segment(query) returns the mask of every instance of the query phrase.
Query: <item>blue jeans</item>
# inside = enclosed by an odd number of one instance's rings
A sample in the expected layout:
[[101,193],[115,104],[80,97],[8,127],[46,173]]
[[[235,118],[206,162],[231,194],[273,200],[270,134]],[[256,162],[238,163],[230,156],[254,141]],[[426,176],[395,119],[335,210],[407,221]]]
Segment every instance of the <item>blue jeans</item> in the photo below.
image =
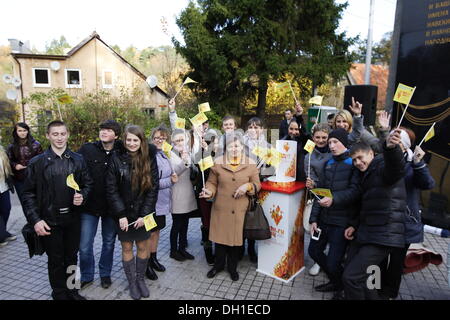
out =
[[[81,281],[94,281],[95,264],[93,248],[95,238],[100,217],[84,213],[81,216],[81,228],[80,247],[79,251],[80,261]],[[117,232],[116,233],[115,223],[113,219],[109,217],[101,217],[102,225],[102,249],[99,264],[99,271],[100,277],[110,277],[112,268],[115,241]]]
[[[310,257],[325,271],[331,282],[340,287],[342,286],[343,260],[346,250],[348,242],[344,236],[345,228],[326,224],[319,224],[318,226],[322,231],[319,240],[311,240],[308,250]],[[325,255],[324,251],[329,243],[329,248],[328,255]]]

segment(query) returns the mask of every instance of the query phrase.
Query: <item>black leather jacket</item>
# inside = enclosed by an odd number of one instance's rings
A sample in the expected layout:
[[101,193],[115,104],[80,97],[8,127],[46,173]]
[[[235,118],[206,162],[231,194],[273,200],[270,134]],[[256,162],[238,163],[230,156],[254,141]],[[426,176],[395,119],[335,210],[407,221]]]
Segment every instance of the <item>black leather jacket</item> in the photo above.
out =
[[[55,194],[51,179],[49,166],[52,165],[53,157],[50,148],[43,153],[33,158],[29,163],[27,169],[27,176],[24,183],[22,204],[25,215],[29,223],[34,226],[39,220],[44,220],[49,224],[54,225],[58,224],[56,218],[56,214],[53,205],[53,200],[59,195]],[[80,188],[80,192],[83,196],[83,203],[86,202],[93,186],[93,181],[90,176],[85,161],[81,155],[70,150],[66,149],[62,156],[70,160],[67,175],[73,173],[75,180]],[[80,211],[80,206],[72,206],[72,210],[76,212]]]
[[111,212],[112,217],[118,219],[126,217],[131,222],[136,220],[140,217],[143,217],[155,211],[155,207],[157,199],[159,186],[159,179],[157,163],[155,156],[156,154],[156,146],[149,145],[150,152],[152,187],[145,192],[139,195],[138,192],[133,192],[131,182],[131,156],[127,153],[119,155],[114,155],[108,168],[106,175],[106,193]]

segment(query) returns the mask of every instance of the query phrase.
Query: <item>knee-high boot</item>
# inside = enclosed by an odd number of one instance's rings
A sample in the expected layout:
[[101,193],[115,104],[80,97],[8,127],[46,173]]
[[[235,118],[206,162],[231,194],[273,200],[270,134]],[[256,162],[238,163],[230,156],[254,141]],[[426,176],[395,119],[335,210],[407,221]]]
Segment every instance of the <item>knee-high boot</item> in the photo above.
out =
[[141,298],[141,294],[138,288],[136,278],[136,264],[134,256],[133,259],[129,261],[122,261],[125,274],[128,281],[129,286],[129,290],[131,298],[135,300],[139,300]]

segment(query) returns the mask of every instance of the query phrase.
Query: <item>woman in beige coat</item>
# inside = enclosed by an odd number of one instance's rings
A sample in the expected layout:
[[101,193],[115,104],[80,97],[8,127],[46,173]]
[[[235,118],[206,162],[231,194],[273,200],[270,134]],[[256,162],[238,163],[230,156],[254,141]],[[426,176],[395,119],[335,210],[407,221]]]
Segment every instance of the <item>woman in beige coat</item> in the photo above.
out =
[[243,138],[241,134],[235,132],[226,134],[226,139],[227,143],[225,155],[215,160],[215,164],[211,169],[208,180],[205,187],[200,195],[201,198],[215,198],[212,208],[211,217],[209,239],[215,243],[215,263],[213,268],[208,272],[207,277],[212,278],[225,267],[225,262],[227,262],[227,268],[233,281],[237,281],[239,278],[237,271],[237,264],[240,252],[240,248],[243,244],[243,232],[245,215],[249,204],[249,200],[248,195],[253,195],[259,191],[260,187],[259,173],[254,161],[245,156]]

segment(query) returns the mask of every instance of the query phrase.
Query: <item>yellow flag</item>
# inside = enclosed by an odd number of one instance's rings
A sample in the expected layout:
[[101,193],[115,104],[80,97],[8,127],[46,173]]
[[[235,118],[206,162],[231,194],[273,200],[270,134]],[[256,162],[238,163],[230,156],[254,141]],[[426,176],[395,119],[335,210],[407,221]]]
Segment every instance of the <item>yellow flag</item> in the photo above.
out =
[[193,83],[197,83],[199,82],[195,81],[192,79],[188,77],[187,77],[184,82],[183,84]]
[[175,127],[178,129],[185,129],[185,124],[186,120],[183,118],[177,118],[175,122]]
[[326,197],[333,198],[332,195],[331,191],[330,189],[316,188],[315,189],[311,189],[311,192],[315,193],[316,195]]
[[168,158],[170,158],[170,152],[173,147],[165,141],[164,142],[162,146],[162,149],[164,153],[165,153]]
[[71,96],[67,94],[63,94],[63,95],[58,96],[57,100],[61,103],[64,104],[69,104],[73,102],[73,101]]
[[144,222],[144,225],[147,232],[151,230],[152,229],[157,226],[157,225],[154,219],[154,213],[150,213],[152,214],[149,214],[143,218]]
[[77,191],[80,191],[79,185],[77,183],[74,178],[73,172],[72,174],[68,175],[66,181],[67,187],[68,185],[71,189],[72,188]]
[[214,166],[214,162],[211,156],[209,156],[203,159],[202,159],[198,162],[200,169],[202,172]]
[[276,84],[275,88],[278,90],[283,90],[281,91],[289,90],[290,88],[289,84],[288,82],[284,82],[282,83]]
[[201,113],[211,111],[210,107],[209,102],[206,102],[198,105],[199,113]]
[[305,145],[304,150],[305,150],[309,153],[310,153],[314,150],[315,146],[315,143],[312,141],[308,139],[307,143]]
[[320,105],[322,104],[323,96],[315,96],[310,99],[309,98],[309,103],[311,104]]
[[262,160],[268,164],[275,166],[273,167],[278,167],[280,163],[282,158],[282,154],[280,152],[273,148],[269,149],[268,149],[266,153],[262,156]]
[[209,120],[203,112],[201,112],[197,114],[197,115],[190,119],[190,120],[194,126],[197,126],[202,124],[206,121]]
[[435,135],[434,126],[432,126],[427,133],[424,139],[425,143],[426,142],[429,140]]
[[254,149],[253,147],[252,153],[257,156],[261,158],[263,157],[263,155],[267,153],[267,149],[263,147],[257,146]]
[[403,84],[399,83],[399,84],[395,93],[393,100],[394,101],[407,105],[409,104],[415,89],[415,88],[407,86]]

